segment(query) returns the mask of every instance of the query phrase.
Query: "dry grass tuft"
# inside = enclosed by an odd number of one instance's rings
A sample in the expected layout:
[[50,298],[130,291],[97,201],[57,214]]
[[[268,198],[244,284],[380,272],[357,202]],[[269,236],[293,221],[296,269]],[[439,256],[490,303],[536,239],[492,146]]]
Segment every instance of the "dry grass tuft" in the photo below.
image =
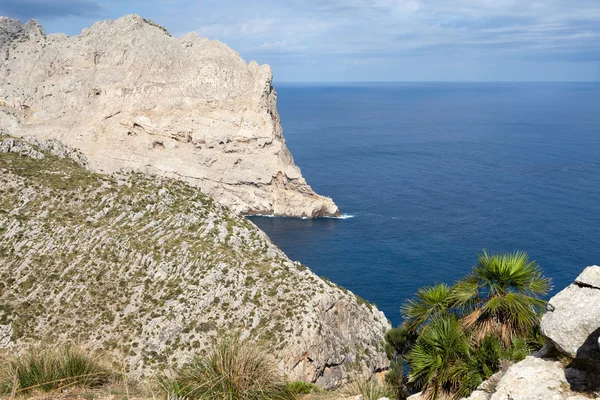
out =
[[294,395],[287,387],[277,370],[273,361],[255,345],[244,342],[237,338],[227,338],[215,342],[212,351],[205,357],[196,357],[189,363],[175,371],[172,377],[161,375],[157,379],[162,390],[168,395],[175,395],[189,399],[216,400],[281,400],[294,399]]

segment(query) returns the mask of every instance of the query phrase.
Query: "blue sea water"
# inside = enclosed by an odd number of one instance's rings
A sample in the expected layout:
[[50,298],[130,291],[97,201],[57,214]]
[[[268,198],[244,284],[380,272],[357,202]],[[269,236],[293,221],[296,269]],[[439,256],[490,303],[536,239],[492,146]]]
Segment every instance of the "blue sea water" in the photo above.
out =
[[305,178],[318,193],[332,197],[343,213],[354,218],[309,220],[255,217],[251,219],[291,258],[306,264],[317,274],[326,277],[378,305],[395,325],[401,321],[399,306],[421,286],[438,282],[452,283],[470,270],[480,250],[499,251],[525,250],[554,282],[554,293],[569,284],[586,265],[600,264],[600,84],[582,83],[396,83],[390,84],[278,85],[279,109],[288,145]]

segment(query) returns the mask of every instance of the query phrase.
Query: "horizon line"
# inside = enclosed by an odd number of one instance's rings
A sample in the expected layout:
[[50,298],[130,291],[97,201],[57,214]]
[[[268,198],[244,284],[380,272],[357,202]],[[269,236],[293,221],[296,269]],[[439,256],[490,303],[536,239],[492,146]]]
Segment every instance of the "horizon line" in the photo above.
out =
[[521,84],[527,83],[534,84],[538,84],[542,83],[551,84],[578,83],[583,84],[587,83],[596,84],[600,83],[600,80],[588,81],[577,81],[573,80],[555,81],[538,81],[516,80],[501,80],[497,81],[487,80],[449,80],[445,81],[441,80],[426,80],[400,81],[402,80],[394,81],[319,81],[281,81],[274,79],[273,82],[277,84],[382,84],[399,83],[403,84],[416,83],[483,83],[497,84],[501,83],[512,84],[516,83]]

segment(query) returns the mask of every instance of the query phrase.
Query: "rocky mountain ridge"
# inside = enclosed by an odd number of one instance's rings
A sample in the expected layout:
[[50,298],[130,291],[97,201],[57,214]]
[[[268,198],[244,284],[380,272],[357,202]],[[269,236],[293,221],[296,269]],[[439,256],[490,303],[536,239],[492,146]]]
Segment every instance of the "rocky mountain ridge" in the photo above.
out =
[[99,174],[86,170],[87,162],[81,153],[56,142],[36,141],[32,143],[9,137],[0,137],[0,348],[16,351],[30,344],[71,342],[112,354],[118,361],[124,356],[132,376],[147,376],[158,370],[181,364],[194,355],[204,352],[216,337],[235,334],[267,346],[278,361],[280,370],[289,377],[332,387],[344,382],[355,371],[371,374],[388,366],[381,341],[390,324],[380,310],[348,291],[314,274],[306,267],[290,260],[250,221],[216,202],[185,182],[133,173]]
[[101,21],[74,37],[61,34],[47,35],[34,19],[22,25],[19,21],[0,16],[0,131],[15,136],[32,136],[41,140],[56,139],[83,152],[95,172],[113,173],[123,169],[178,179],[197,187],[223,204],[240,213],[304,217],[339,216],[338,209],[331,199],[317,195],[305,181],[286,146],[276,105],[277,96],[272,84],[271,67],[252,62],[248,64],[235,52],[224,44],[199,37],[194,33],[175,39],[162,27],[137,15],[128,15],[115,21]]

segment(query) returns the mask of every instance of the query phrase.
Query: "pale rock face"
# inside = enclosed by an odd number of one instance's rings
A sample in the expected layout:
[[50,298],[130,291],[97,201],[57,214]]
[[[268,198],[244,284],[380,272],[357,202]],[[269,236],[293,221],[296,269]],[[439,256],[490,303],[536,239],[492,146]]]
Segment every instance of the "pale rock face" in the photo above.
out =
[[600,267],[592,266],[587,268],[576,278],[575,282],[550,299],[548,306],[548,310],[542,319],[541,324],[542,333],[551,340],[557,349],[573,358],[587,358],[600,356],[598,345],[600,330]]
[[585,384],[585,376],[583,372],[572,369],[565,369],[560,362],[533,357],[527,357],[526,359],[511,366],[505,373],[498,376],[496,385],[483,385],[464,400],[580,400],[589,399],[590,397],[574,391]]
[[305,181],[286,146],[277,109],[270,66],[247,63],[235,52],[222,43],[201,38],[193,33],[174,39],[161,27],[136,15],[129,15],[114,21],[101,21],[72,38],[62,34],[46,35],[36,20],[23,24],[4,17],[0,18],[0,131],[17,136],[31,135],[39,139],[55,139],[80,150],[87,156],[94,171],[109,173],[126,169],[184,180],[237,212],[248,214],[270,214],[301,217],[339,216],[338,209],[331,199],[317,195]]
[[534,357],[527,357],[526,359],[510,367],[498,384],[495,392],[491,395],[490,400],[569,400],[590,399],[573,391],[571,387],[581,385],[585,379],[584,375],[578,371],[564,368],[560,362],[546,360]]

